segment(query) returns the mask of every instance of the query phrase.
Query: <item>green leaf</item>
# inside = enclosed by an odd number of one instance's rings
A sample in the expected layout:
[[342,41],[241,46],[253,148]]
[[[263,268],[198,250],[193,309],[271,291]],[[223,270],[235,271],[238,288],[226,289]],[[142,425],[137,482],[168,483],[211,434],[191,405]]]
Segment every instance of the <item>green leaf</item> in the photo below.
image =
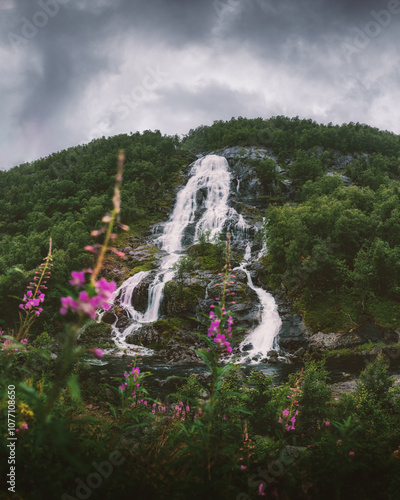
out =
[[108,405],[111,412],[115,420],[119,419],[118,418],[117,416],[117,412],[115,408],[115,407],[108,402],[105,403]]
[[70,391],[72,399],[77,402],[82,403],[80,388],[77,374],[71,374],[67,382],[67,385]]

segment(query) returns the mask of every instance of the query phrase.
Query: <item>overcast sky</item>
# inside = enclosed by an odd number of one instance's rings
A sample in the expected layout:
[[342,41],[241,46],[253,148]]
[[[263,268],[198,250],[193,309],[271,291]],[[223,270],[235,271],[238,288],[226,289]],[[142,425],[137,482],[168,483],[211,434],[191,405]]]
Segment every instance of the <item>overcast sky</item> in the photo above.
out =
[[0,170],[100,137],[158,128],[163,134],[184,134],[202,124],[211,125],[214,120],[227,120],[234,116],[269,118],[279,114],[313,119],[323,123],[361,122],[400,134],[398,114],[400,98],[399,34],[400,16],[400,0],[61,0],[0,0]]

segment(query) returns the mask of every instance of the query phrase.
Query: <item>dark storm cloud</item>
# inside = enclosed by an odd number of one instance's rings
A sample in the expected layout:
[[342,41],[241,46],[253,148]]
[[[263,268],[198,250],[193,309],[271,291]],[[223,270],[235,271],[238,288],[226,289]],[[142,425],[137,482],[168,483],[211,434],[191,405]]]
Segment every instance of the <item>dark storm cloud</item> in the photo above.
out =
[[[396,52],[400,14],[398,0],[368,0],[361,2],[353,0],[204,0],[190,2],[184,0],[0,0],[0,89],[2,168],[76,144],[89,141],[95,135],[106,135],[143,128],[157,128],[166,133],[186,133],[188,128],[237,115],[267,117],[273,114],[301,115],[320,121],[363,121],[382,128],[398,127],[390,105],[398,99],[397,80],[398,56]],[[169,72],[169,78],[149,78],[149,72]]]

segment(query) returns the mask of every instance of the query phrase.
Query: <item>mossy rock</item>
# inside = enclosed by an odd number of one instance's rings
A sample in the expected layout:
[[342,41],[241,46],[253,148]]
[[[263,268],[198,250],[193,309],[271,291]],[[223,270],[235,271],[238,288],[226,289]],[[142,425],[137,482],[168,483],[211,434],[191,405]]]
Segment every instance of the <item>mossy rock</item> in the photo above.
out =
[[368,312],[370,313],[376,323],[381,326],[385,328],[395,329],[400,327],[400,306],[399,302],[386,298],[378,297],[370,301],[367,305]]
[[175,316],[178,314],[189,313],[194,314],[199,303],[199,299],[203,298],[205,294],[205,287],[197,283],[194,283],[190,285],[176,281],[170,281],[165,285],[164,292],[163,309],[165,314],[169,316]]
[[89,323],[88,326],[84,327],[83,331],[80,335],[77,343],[85,347],[97,347],[109,345],[114,345],[112,338],[112,329],[111,325],[102,322],[98,323],[94,322]]
[[191,246],[188,250],[189,254],[195,257],[197,266],[198,269],[204,271],[220,272],[225,263],[225,258],[221,250],[218,246],[211,243],[204,243],[202,244],[196,244]]
[[156,267],[154,260],[150,260],[152,261],[146,261],[141,263],[141,265],[138,265],[130,269],[130,270],[126,278],[126,279],[133,276],[138,273],[144,271],[150,271],[155,269]]
[[192,335],[188,332],[191,332],[196,326],[194,321],[189,319],[178,317],[173,317],[169,318],[163,319],[157,321],[153,323],[153,327],[157,329],[162,335],[162,341],[165,346],[169,341],[174,340],[180,345],[191,344],[193,340]]

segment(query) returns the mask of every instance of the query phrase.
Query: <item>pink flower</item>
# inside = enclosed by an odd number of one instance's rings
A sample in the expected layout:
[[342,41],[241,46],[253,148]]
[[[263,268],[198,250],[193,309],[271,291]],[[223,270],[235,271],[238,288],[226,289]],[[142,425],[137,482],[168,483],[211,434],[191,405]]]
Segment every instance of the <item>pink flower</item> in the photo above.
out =
[[326,427],[329,427],[330,426],[330,422],[328,421],[326,421],[325,424]]
[[355,453],[354,451],[350,451],[349,454],[350,457],[352,457],[356,454]]
[[208,335],[209,337],[220,332],[220,320],[218,319],[214,320],[216,321],[212,321],[210,328],[208,330]]
[[103,355],[103,350],[96,348],[94,349],[90,349],[90,351],[94,356],[95,358],[100,359],[102,358],[104,354]]
[[[103,278],[93,284],[97,295],[91,297],[85,289],[79,293],[79,298],[75,300],[71,297],[61,297],[62,307],[59,312],[64,315],[71,309],[72,311],[87,315],[91,318],[94,319],[96,315],[96,310],[101,307],[105,310],[110,309],[110,301],[113,293],[116,289],[116,282],[109,282]],[[85,270],[81,272],[72,272],[71,274],[73,278],[70,283],[80,284],[80,287],[83,283],[84,275]],[[87,269],[86,272],[90,272]]]
[[74,271],[71,274],[72,278],[69,282],[70,284],[74,286],[81,287],[84,285],[85,281],[85,275],[83,271],[82,272],[78,272]]
[[241,465],[241,469],[244,470],[248,468],[244,465]]

